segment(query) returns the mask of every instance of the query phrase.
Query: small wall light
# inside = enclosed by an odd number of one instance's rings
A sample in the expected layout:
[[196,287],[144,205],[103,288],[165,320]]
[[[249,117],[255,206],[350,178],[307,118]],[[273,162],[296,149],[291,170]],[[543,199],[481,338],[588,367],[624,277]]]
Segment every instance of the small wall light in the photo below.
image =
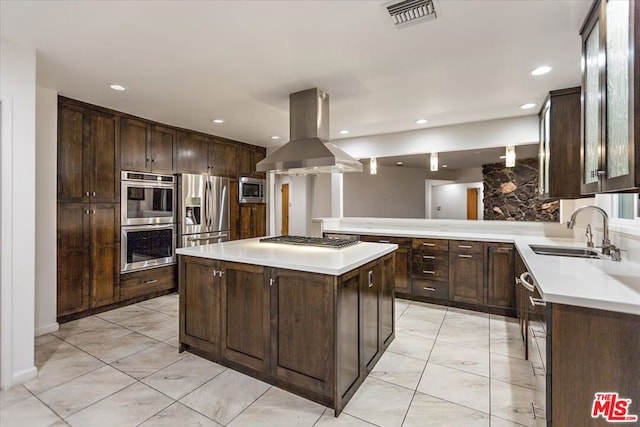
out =
[[370,174],[372,175],[376,175],[377,173],[377,159],[374,157],[373,156],[370,160]]
[[506,146],[505,155],[505,163],[506,167],[514,167],[516,162],[516,159],[515,146],[510,145],[512,146]]
[[434,172],[437,171],[438,171],[438,153],[431,153],[430,156],[430,171]]

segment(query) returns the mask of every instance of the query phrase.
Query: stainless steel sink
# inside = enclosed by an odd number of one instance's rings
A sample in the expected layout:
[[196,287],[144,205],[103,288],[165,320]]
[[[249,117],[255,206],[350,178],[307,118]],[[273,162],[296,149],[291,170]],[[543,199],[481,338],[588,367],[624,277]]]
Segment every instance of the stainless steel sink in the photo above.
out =
[[537,254],[544,255],[563,256],[570,257],[587,258],[591,258],[596,259],[601,258],[600,253],[595,250],[589,248],[567,247],[557,246],[535,245],[529,245],[532,250]]

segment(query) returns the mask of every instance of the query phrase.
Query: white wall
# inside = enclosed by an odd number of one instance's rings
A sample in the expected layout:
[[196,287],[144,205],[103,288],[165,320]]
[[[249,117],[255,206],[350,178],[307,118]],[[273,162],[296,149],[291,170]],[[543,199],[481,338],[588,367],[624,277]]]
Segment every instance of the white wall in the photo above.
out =
[[275,227],[273,234],[278,235],[282,234],[282,212],[281,208],[282,200],[282,196],[281,192],[282,184],[289,184],[289,235],[307,235],[310,231],[311,224],[310,223],[312,210],[311,203],[313,199],[312,195],[313,191],[312,187],[314,178],[313,176],[297,176],[275,175]]
[[471,168],[461,171],[456,180],[456,182],[461,183],[482,182],[484,178],[481,165],[480,167]]
[[483,184],[481,182],[477,183],[448,184],[433,186],[431,190],[431,219],[467,219],[467,207],[466,200],[468,188],[478,188],[479,192],[478,197],[479,201],[478,208],[478,219],[482,218],[481,202],[483,195]]
[[4,389],[35,377],[37,372],[34,362],[34,326],[35,236],[35,142],[36,104],[36,53],[34,49],[26,48],[4,40],[0,40],[0,98],[2,107],[1,186],[0,234],[1,242],[0,258],[1,262],[0,361],[0,386]]
[[315,218],[331,217],[332,209],[332,181],[331,183],[332,175],[330,174],[318,174],[315,179],[315,187],[314,192],[315,196],[314,207],[312,216]]
[[52,332],[58,329],[58,324],[56,320],[57,311],[56,226],[56,222],[57,142],[57,91],[37,86],[36,91],[36,198],[35,226],[37,238],[35,244],[35,334],[37,336]]
[[366,171],[362,173],[352,173],[344,174],[344,217],[377,217],[400,218],[425,218],[425,193],[424,189],[426,174],[424,169],[378,165],[378,174],[372,176]]

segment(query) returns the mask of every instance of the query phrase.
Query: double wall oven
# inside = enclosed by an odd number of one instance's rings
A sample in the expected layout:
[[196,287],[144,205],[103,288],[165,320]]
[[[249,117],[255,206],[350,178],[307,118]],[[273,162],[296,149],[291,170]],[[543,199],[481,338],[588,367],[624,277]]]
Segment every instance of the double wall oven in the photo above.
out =
[[172,175],[165,175],[123,171],[121,177],[121,272],[125,273],[172,264],[176,262],[175,250],[176,246],[176,177]]

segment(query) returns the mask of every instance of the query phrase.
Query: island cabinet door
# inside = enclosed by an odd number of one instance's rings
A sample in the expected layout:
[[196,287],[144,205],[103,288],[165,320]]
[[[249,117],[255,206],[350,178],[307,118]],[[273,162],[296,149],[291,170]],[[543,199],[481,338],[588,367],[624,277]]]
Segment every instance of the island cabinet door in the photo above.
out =
[[180,256],[180,323],[179,327],[181,348],[185,345],[194,347],[207,352],[215,358],[219,358],[220,348],[220,276],[221,269],[219,261],[194,257]]
[[240,364],[256,371],[263,372],[268,370],[267,364],[269,351],[270,317],[269,268],[254,265],[225,262],[223,268],[221,287],[221,327],[221,354],[222,358],[233,363]]
[[316,393],[319,401],[333,402],[335,377],[334,352],[335,345],[334,332],[335,316],[334,276],[281,269],[273,269],[271,285],[271,308],[272,318],[271,341],[271,374],[292,385]]
[[362,352],[364,359],[364,364],[369,372],[375,363],[381,347],[380,344],[379,321],[380,317],[380,294],[382,283],[382,270],[381,263],[377,261],[376,262],[366,265],[361,269],[363,276],[361,282],[362,304]]
[[382,273],[379,303],[380,323],[380,336],[379,343],[381,351],[390,344],[394,337],[395,302],[394,297],[395,292],[394,290],[395,276],[394,272],[397,271],[395,261],[395,256],[397,251],[393,254],[387,255],[381,262]]
[[355,269],[339,277],[338,281],[336,315],[336,390],[336,406],[342,408],[343,402],[347,402],[356,391],[364,371],[360,357],[359,310],[361,298],[360,290],[361,274],[360,269]]

